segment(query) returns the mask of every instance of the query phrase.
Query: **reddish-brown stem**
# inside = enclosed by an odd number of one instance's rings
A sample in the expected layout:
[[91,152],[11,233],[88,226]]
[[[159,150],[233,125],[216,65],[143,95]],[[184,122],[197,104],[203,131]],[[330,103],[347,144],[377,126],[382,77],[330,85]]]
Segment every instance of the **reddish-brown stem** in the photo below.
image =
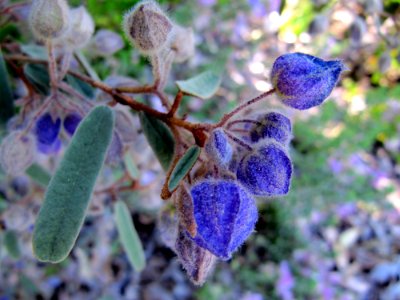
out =
[[239,138],[233,135],[229,132],[226,130],[224,130],[225,133],[228,137],[229,138],[240,146],[247,149],[247,150],[252,151],[253,149],[252,147],[245,142]]
[[262,123],[261,122],[249,119],[239,119],[241,120],[236,120],[232,121],[227,124],[227,128],[229,129],[236,124],[242,124],[240,123],[251,124],[262,125]]
[[172,106],[169,112],[168,111],[168,116],[171,117],[175,116],[175,114],[177,111],[180,105],[183,98],[184,94],[183,92],[179,90],[175,98]]
[[221,127],[225,125],[229,119],[230,119],[242,110],[255,103],[262,100],[275,92],[275,89],[272,89],[268,91],[244,103],[239,106],[229,113],[225,114],[221,120],[221,121],[214,125],[215,129],[217,127]]

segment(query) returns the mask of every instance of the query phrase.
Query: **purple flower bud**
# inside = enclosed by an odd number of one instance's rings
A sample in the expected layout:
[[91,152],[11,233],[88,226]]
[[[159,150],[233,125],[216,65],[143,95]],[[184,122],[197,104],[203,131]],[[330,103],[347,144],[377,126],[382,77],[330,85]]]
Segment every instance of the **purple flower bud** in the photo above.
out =
[[67,133],[71,136],[73,135],[82,118],[79,114],[75,113],[71,113],[66,116],[63,122],[64,129],[65,129]]
[[57,138],[54,143],[50,144],[51,145],[40,143],[37,144],[37,145],[39,152],[43,153],[44,154],[49,154],[58,153],[61,148],[62,144],[61,140],[58,138]]
[[35,131],[37,138],[38,144],[50,145],[54,143],[56,140],[58,136],[60,130],[61,122],[61,121],[58,117],[54,122],[50,113],[46,113],[40,117],[36,123]]
[[271,111],[266,114],[257,120],[263,125],[255,125],[250,132],[250,137],[252,142],[255,143],[261,139],[270,138],[275,140],[285,146],[289,144],[292,136],[291,131],[291,123],[289,118],[282,114],[278,112]]
[[124,42],[120,35],[112,31],[104,29],[100,29],[95,35],[93,40],[95,51],[99,54],[105,56],[110,56],[120,50],[124,47]]
[[231,160],[233,152],[232,148],[228,141],[228,139],[223,129],[217,128],[211,132],[210,136],[205,147],[207,153],[212,160],[220,167],[226,168],[229,164]]
[[197,234],[194,240],[199,246],[205,248],[218,257],[226,260],[230,258],[232,253],[242,244],[252,232],[258,217],[257,208],[254,199],[238,184],[234,181],[228,180],[208,180],[197,183],[191,190],[194,208],[194,214],[197,226]]
[[267,140],[265,143],[260,145],[254,152],[250,152],[242,158],[237,170],[237,178],[253,195],[262,196],[274,196],[287,194],[289,190],[292,171],[292,166],[290,158],[282,146],[272,140]]
[[309,55],[301,53],[292,53],[280,56],[274,63],[271,74],[272,83],[283,103],[295,109],[304,110],[321,104],[329,95],[335,86],[339,78],[340,74],[345,68],[344,64],[340,60],[326,61],[319,58]]
[[216,261],[216,257],[212,253],[196,244],[197,243],[188,237],[184,228],[180,227],[179,231],[175,245],[175,250],[182,265],[183,266],[192,282],[196,285],[202,285],[205,281],[207,277],[212,271]]

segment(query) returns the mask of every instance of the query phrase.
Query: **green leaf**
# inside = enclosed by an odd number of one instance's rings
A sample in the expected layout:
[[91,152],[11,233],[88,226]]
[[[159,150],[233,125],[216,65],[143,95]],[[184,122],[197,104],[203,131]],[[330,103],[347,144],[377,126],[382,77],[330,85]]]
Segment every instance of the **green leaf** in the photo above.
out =
[[68,74],[67,74],[65,78],[66,82],[76,90],[85,96],[90,99],[93,99],[95,95],[95,89],[87,83],[76,77],[72,75]]
[[141,112],[139,116],[143,131],[150,145],[157,157],[164,170],[168,170],[170,164],[173,158],[174,152],[175,142],[172,134],[169,128],[161,121],[145,113]]
[[212,97],[218,89],[221,82],[221,76],[216,73],[212,71],[206,71],[190,79],[183,81],[176,81],[178,88],[182,91],[186,93],[200,98],[205,99]]
[[143,270],[145,266],[145,257],[143,249],[142,244],[134,226],[130,213],[125,203],[119,200],[115,205],[115,209],[114,216],[116,223],[120,239],[126,253],[130,262],[134,269],[139,272]]
[[51,180],[45,195],[44,202],[39,212],[33,235],[33,249],[37,258],[42,261],[55,263],[64,260],[72,249],[84,220],[86,212],[95,182],[103,164],[107,149],[111,141],[114,122],[114,115],[111,109],[105,106],[98,106],[91,111],[79,125],[65,154],[55,174]]
[[4,245],[7,251],[12,258],[17,259],[21,256],[21,252],[17,234],[15,231],[11,230],[10,231],[6,231],[4,235],[4,241],[3,239]]
[[40,64],[26,64],[24,67],[24,73],[26,77],[31,83],[37,91],[38,92],[44,95],[48,95],[50,91],[50,79],[47,68],[44,65]]
[[192,168],[196,162],[199,156],[201,151],[200,147],[196,146],[191,146],[186,152],[180,159],[173,170],[171,174],[170,178],[168,182],[168,189],[171,191],[175,190],[178,186],[180,182],[188,173]]
[[37,59],[46,60],[48,59],[48,55],[47,51],[45,47],[33,44],[28,44],[24,45],[21,45],[21,48],[22,52],[33,58]]
[[26,171],[26,174],[34,181],[39,184],[45,187],[47,187],[51,179],[51,175],[41,166],[37,164],[33,163]]
[[12,92],[8,78],[8,74],[3,55],[0,48],[0,109],[0,122],[4,124],[14,115],[14,107],[13,96]]
[[138,178],[140,174],[135,162],[134,161],[131,154],[128,152],[126,152],[124,156],[124,161],[126,169],[133,180]]

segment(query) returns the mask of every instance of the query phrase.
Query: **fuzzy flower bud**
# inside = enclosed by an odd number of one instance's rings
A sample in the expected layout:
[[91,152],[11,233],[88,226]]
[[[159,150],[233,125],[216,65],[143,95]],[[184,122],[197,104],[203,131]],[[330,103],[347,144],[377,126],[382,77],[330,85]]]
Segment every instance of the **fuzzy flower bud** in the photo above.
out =
[[205,148],[208,155],[213,161],[215,163],[220,167],[227,168],[232,158],[233,152],[231,145],[229,143],[227,137],[222,128],[217,128],[211,132],[209,139],[207,141]]
[[59,38],[63,36],[67,30],[69,26],[69,8],[67,2],[64,0],[33,0],[29,20],[31,28],[35,36],[39,39],[47,40],[48,39],[55,39]]
[[186,28],[176,25],[174,28],[171,40],[171,44],[170,47],[175,53],[174,61],[179,63],[183,62],[187,60],[194,55],[195,49],[194,34],[192,28]]
[[75,49],[79,49],[87,45],[94,32],[95,26],[93,19],[84,6],[79,7],[70,9],[70,27],[61,42],[70,48]]
[[166,14],[162,10],[156,2],[147,0],[139,2],[134,8],[124,16],[123,27],[126,35],[133,44],[136,47],[144,54],[148,55],[159,52],[160,50],[164,49],[171,36],[173,29],[173,24]]
[[249,152],[240,162],[237,171],[237,178],[253,195],[270,197],[271,196],[286,195],[289,190],[292,171],[292,166],[291,161],[285,149],[278,143],[272,140],[267,140],[262,144],[253,152]]
[[192,187],[191,192],[194,208],[194,214],[197,226],[197,234],[193,240],[201,247],[205,248],[218,257],[226,260],[230,258],[232,253],[242,244],[252,232],[258,217],[257,208],[254,200],[237,182],[230,180],[205,180]]
[[319,105],[327,98],[335,86],[341,73],[345,68],[344,64],[339,60],[325,61],[317,57],[301,53],[291,53],[280,56],[276,60],[272,68],[271,77],[273,85],[284,104],[296,109],[303,110]]
[[289,119],[284,115],[278,112],[272,111],[260,117],[258,120],[262,125],[255,125],[250,132],[250,137],[252,142],[255,143],[262,139],[270,138],[275,140],[285,146],[288,145],[292,136],[291,131],[291,123]]
[[18,131],[14,131],[4,138],[0,147],[0,164],[3,170],[8,174],[13,175],[17,175],[22,173],[31,165],[34,160],[34,141],[30,135],[23,135]]
[[212,253],[205,249],[197,245],[193,240],[188,237],[184,228],[180,227],[179,231],[175,245],[175,250],[182,265],[183,266],[192,282],[196,285],[202,285],[205,281],[207,277],[212,271],[214,267],[216,261],[216,257]]
[[53,117],[48,113],[46,113],[40,117],[36,123],[35,130],[35,135],[36,133],[38,143],[41,144],[49,145],[53,144],[56,140],[58,136],[61,126],[61,120],[58,118],[54,120],[53,121]]

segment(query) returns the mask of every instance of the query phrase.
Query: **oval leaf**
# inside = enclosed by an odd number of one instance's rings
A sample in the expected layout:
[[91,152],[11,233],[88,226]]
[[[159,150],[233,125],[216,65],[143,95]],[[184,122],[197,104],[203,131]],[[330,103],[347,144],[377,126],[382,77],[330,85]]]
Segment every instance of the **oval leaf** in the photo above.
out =
[[67,74],[65,78],[65,81],[77,91],[81,94],[90,99],[93,99],[95,95],[95,90],[92,86],[78,78],[72,75],[68,74]]
[[26,170],[26,174],[34,181],[39,184],[45,187],[47,187],[47,186],[51,179],[51,175],[41,166],[38,164],[34,163]]
[[7,251],[12,258],[17,259],[21,256],[21,251],[19,243],[17,234],[15,231],[11,230],[10,231],[6,231],[4,235],[4,241],[3,239],[4,245]]
[[46,66],[39,64],[26,64],[24,67],[24,73],[27,79],[28,79],[38,92],[44,95],[48,95],[50,91],[50,78]]
[[204,99],[210,98],[215,94],[218,89],[221,82],[221,76],[220,76],[214,72],[210,71],[206,71],[190,79],[182,81],[177,81],[176,83],[179,89],[187,94],[195,96]]
[[4,59],[0,48],[0,108],[1,106],[0,113],[0,121],[5,124],[14,114],[14,107],[12,91],[10,85],[8,78],[8,74]]
[[64,260],[73,247],[83,222],[93,188],[104,161],[106,152],[111,140],[114,123],[114,115],[110,108],[104,106],[100,106],[93,109],[79,125],[65,154],[58,169],[49,184],[35,227],[33,235],[33,249],[36,256],[39,260],[55,263]]
[[124,158],[125,167],[129,174],[132,179],[136,179],[139,178],[140,174],[139,170],[136,165],[131,154],[130,155],[129,151],[125,153]]
[[175,190],[178,186],[180,182],[189,172],[192,168],[196,162],[199,156],[201,151],[200,147],[196,146],[192,146],[192,147],[188,149],[184,155],[179,160],[171,174],[170,178],[168,182],[168,187],[169,191],[171,191]]
[[145,266],[145,257],[143,249],[142,244],[134,226],[130,213],[125,203],[119,200],[115,205],[115,209],[114,216],[116,222],[117,228],[121,242],[130,262],[134,269],[139,272],[143,270]]
[[173,158],[174,152],[175,142],[172,134],[169,128],[161,121],[147,114],[141,112],[139,115],[143,131],[150,145],[157,157],[164,170],[168,170],[170,164]]

